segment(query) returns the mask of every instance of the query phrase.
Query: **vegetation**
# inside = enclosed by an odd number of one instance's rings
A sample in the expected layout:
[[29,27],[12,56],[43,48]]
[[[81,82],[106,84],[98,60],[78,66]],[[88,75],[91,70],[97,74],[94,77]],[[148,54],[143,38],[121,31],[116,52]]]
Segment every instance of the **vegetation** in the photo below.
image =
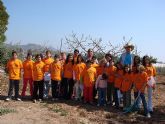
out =
[[0,116],[10,113],[16,112],[14,111],[16,110],[6,108],[0,108]]
[[0,0],[0,43],[1,43],[5,42],[6,38],[5,33],[7,29],[8,22],[9,16],[4,5],[3,4],[2,0]]

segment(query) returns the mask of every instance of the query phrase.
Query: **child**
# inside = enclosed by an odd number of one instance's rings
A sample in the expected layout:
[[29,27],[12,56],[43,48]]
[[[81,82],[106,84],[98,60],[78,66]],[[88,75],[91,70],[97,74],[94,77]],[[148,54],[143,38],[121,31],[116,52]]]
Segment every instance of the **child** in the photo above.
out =
[[115,107],[118,108],[119,107],[120,99],[121,96],[120,89],[122,85],[123,75],[123,69],[121,64],[119,63],[121,62],[117,62],[116,65],[117,69],[115,75],[115,79],[114,83],[115,91],[114,90],[115,94]]
[[10,101],[12,97],[13,92],[13,88],[15,88],[15,98],[17,101],[21,101],[21,99],[19,97],[19,84],[20,80],[21,76],[20,78],[21,73],[21,69],[23,68],[21,60],[18,59],[17,53],[18,52],[14,51],[12,53],[12,58],[7,62],[7,66],[6,68],[9,73],[9,83],[8,98],[7,96],[6,101]]
[[141,99],[143,104],[144,110],[145,117],[146,115],[149,119],[151,117],[149,112],[147,108],[147,103],[145,98],[145,94],[144,93],[147,85],[148,77],[146,71],[145,73],[145,69],[144,66],[140,65],[138,68],[138,72],[135,76],[134,79],[133,83],[134,81],[134,90],[135,98],[139,97],[138,98],[136,102],[136,105],[134,106],[138,106],[138,102],[140,97]]
[[42,60],[45,64],[44,69],[44,92],[43,90],[44,94],[44,98],[46,98],[47,100],[48,97],[50,86],[51,77],[49,72],[50,64],[54,61],[52,57],[51,56],[51,51],[47,50],[46,53],[46,57]]
[[106,73],[101,74],[103,75],[99,75],[96,81],[95,87],[97,91],[98,88],[98,102],[97,106],[103,105],[106,106],[106,97],[107,83],[108,75],[107,77]]
[[30,53],[27,54],[27,58],[23,63],[23,72],[24,70],[23,79],[23,87],[21,96],[23,96],[21,97],[25,96],[25,92],[27,87],[27,83],[29,83],[30,87],[30,94],[32,98],[33,88],[33,67],[34,61],[32,59],[32,54]]
[[75,82],[76,82],[74,87],[75,89],[75,99],[77,100],[81,100],[81,96],[83,89],[83,85],[81,80],[82,78],[82,73],[86,66],[83,59],[81,54],[79,54],[77,58],[77,63],[75,67],[74,74],[75,72]]
[[[155,78],[156,74],[156,69],[155,68],[151,63],[149,56],[144,56],[143,59],[143,65],[145,68],[145,72],[147,73],[149,81],[151,78]],[[151,85],[148,84],[147,86],[148,98],[148,109],[151,115],[152,113],[153,115],[153,110],[152,99],[153,91],[155,88],[155,83]]]
[[56,54],[55,54],[54,58],[54,62],[50,65],[51,81],[52,91],[52,101],[57,100],[59,98],[60,88],[59,89],[60,86],[59,85],[61,80],[62,72],[62,66],[60,60],[60,56]]
[[[43,61],[42,63],[41,56],[40,54],[37,54],[35,58],[36,58],[36,60],[34,64],[33,65],[33,77],[34,81],[33,86],[34,84],[33,97],[33,102],[35,103],[38,98],[38,95],[39,97],[39,101],[42,101],[43,99],[43,95],[44,81],[44,67],[45,65]],[[39,90],[39,96],[38,94],[38,89]]]
[[[115,78],[116,68],[114,65],[114,62],[112,58],[111,58],[109,62],[109,66],[105,68],[107,69],[105,70],[107,75],[108,75],[107,91],[107,104],[111,105],[112,107],[114,99],[115,98],[114,93],[114,82]],[[112,98],[113,96],[113,100]]]
[[64,94],[63,95],[64,99],[71,99],[73,91],[74,82],[73,79],[73,64],[74,66],[73,55],[72,54],[68,54],[67,57],[67,58],[64,65],[63,70],[64,77],[63,82],[64,80],[63,85],[64,86],[62,86],[64,90]]
[[123,79],[120,90],[122,91],[123,97],[123,110],[124,110],[130,106],[131,104],[131,94],[132,80],[132,76],[131,72],[130,67],[129,65],[126,65],[124,66]]
[[134,73],[136,73],[136,69],[137,67],[141,62],[140,57],[136,55],[137,56],[134,56],[133,64],[132,71]]
[[103,74],[104,71],[105,73],[106,61],[107,63],[106,59],[102,59],[101,61],[100,59],[99,65],[100,66],[96,67],[97,73],[97,78],[98,76]]
[[87,59],[86,66],[87,66],[83,72],[82,75],[84,86],[84,93],[83,91],[84,95],[84,103],[88,102],[92,104],[93,104],[93,92],[94,82],[96,78],[96,70],[93,66],[92,68],[92,61],[88,60]]

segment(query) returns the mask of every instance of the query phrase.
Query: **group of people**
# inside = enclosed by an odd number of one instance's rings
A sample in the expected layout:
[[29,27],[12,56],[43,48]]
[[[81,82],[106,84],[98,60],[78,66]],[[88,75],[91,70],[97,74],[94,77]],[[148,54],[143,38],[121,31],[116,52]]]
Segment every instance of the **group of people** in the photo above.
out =
[[[17,57],[17,52],[13,51],[12,54],[12,58],[8,62],[6,67],[8,71],[9,75],[9,87],[8,96],[5,101],[8,101],[12,99],[13,89],[15,89],[15,99],[19,101],[21,100],[19,96],[19,83],[21,78],[21,74],[23,71],[23,86],[21,96],[24,98],[28,82],[30,85],[30,94],[32,98],[33,102],[40,101],[44,99],[48,99],[49,93],[49,89],[51,88],[52,97],[52,101],[60,99],[67,99],[65,100],[73,99],[89,103],[93,105],[97,97],[97,106],[100,106],[109,104],[110,106],[114,105],[117,109],[123,106],[123,110],[126,110],[131,104],[131,94],[134,93],[134,100],[136,100],[135,106],[136,110],[140,110],[141,102],[142,101],[144,109],[144,114],[149,118],[153,112],[152,99],[152,93],[155,88],[155,82],[153,81],[156,74],[156,70],[152,64],[148,56],[143,56],[142,61],[138,55],[134,55],[130,52],[135,48],[132,44],[128,43],[124,46],[126,52],[121,55],[120,60],[116,63],[114,63],[114,57],[108,53],[99,61],[97,59],[93,54],[92,48],[88,50],[87,56],[84,61],[84,57],[80,54],[78,49],[75,49],[73,54],[68,54],[66,57],[65,53],[55,54],[53,59],[50,50],[46,51],[46,56],[44,57],[40,54],[36,54],[34,62],[32,59],[32,54],[28,52],[26,59],[23,63]],[[146,99],[145,94],[145,89],[147,89],[147,93],[148,99]]]

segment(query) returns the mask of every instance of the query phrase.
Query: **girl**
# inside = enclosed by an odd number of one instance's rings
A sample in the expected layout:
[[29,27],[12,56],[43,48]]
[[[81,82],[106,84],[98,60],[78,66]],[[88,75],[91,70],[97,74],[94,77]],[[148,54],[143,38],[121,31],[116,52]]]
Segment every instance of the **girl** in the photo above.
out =
[[125,65],[123,70],[124,74],[123,72],[123,78],[120,90],[122,91],[123,95],[123,110],[124,110],[130,106],[131,104],[131,93],[132,81],[132,77],[130,67],[129,65]]
[[[134,90],[135,98],[137,98],[136,104],[134,105],[137,106],[138,106],[139,99],[140,97],[141,98],[143,104],[144,110],[145,117],[146,115],[149,119],[151,117],[149,112],[148,112],[146,99],[145,98],[145,94],[144,94],[146,86],[147,86],[148,77],[146,72],[145,71],[145,67],[141,65],[138,67],[138,73],[136,74],[134,80],[133,78],[134,86]],[[137,97],[139,97],[138,99]]]
[[33,88],[33,67],[34,61],[32,59],[32,54],[30,53],[27,54],[27,58],[23,63],[23,72],[24,70],[23,79],[23,87],[21,96],[23,96],[21,97],[25,96],[25,92],[27,87],[27,83],[29,83],[30,87],[30,94],[32,98]]
[[[114,95],[114,82],[115,78],[116,68],[114,65],[114,62],[112,58],[111,58],[109,62],[109,66],[105,68],[107,69],[105,69],[107,75],[108,75],[107,91],[107,104],[110,104],[112,107],[114,99],[115,98]],[[112,98],[113,96],[113,100]]]
[[[37,54],[35,58],[36,58],[36,60],[34,64],[33,65],[33,81],[34,79],[33,88],[34,86],[33,95],[33,101],[35,104],[36,100],[37,98],[38,100],[38,95],[39,97],[39,101],[42,101],[43,97],[44,80],[44,67],[45,65],[43,61],[42,63],[41,56],[40,54]],[[39,90],[39,96],[38,94],[38,89]]]
[[136,73],[136,69],[137,67],[141,62],[140,57],[136,55],[137,56],[134,56],[133,64],[132,71],[134,73]]
[[99,75],[96,81],[95,87],[97,91],[98,89],[98,105],[96,106],[99,106],[103,104],[105,107],[106,105],[106,95],[107,83],[108,75],[107,77],[106,73],[101,74],[103,75]]
[[75,83],[76,81],[74,88],[75,86],[75,99],[77,100],[81,100],[81,95],[83,90],[82,77],[82,73],[84,70],[86,66],[83,59],[81,54],[79,54],[77,58],[77,65],[76,63],[74,72],[75,76]]
[[[155,79],[156,73],[156,69],[155,68],[151,63],[149,56],[144,56],[143,59],[143,63],[142,61],[144,68],[145,66],[145,72],[147,73],[148,77],[149,80],[154,77]],[[148,109],[151,115],[153,112],[152,97],[153,91],[155,88],[155,84],[151,85],[147,85],[148,97]]]
[[51,81],[52,91],[52,101],[57,100],[59,97],[59,89],[60,91],[59,86],[61,80],[62,72],[62,66],[60,62],[60,56],[56,54],[55,54],[54,58],[54,62],[50,65]]
[[122,66],[120,62],[117,62],[116,65],[117,69],[115,75],[115,79],[114,83],[115,91],[114,90],[115,94],[115,107],[118,108],[119,106],[120,96],[118,95],[121,95],[120,90],[122,84],[123,76],[123,70]]
[[67,57],[67,58],[64,65],[63,70],[64,77],[63,82],[64,80],[63,84],[64,83],[63,85],[64,93],[63,95],[64,99],[71,99],[72,96],[74,83],[73,78],[73,66],[74,64],[73,59],[73,55],[72,54],[68,54]]
[[83,91],[84,97],[84,103],[88,102],[92,104],[93,104],[93,92],[94,82],[96,78],[96,70],[93,66],[92,68],[92,62],[93,61],[89,60],[86,62],[86,66],[87,66],[84,70],[82,74],[82,77],[84,85],[84,93]]
[[100,74],[101,76],[105,70],[106,62],[107,62],[106,59],[102,59],[101,61],[100,59],[99,65],[100,66],[96,67],[97,73],[97,78]]

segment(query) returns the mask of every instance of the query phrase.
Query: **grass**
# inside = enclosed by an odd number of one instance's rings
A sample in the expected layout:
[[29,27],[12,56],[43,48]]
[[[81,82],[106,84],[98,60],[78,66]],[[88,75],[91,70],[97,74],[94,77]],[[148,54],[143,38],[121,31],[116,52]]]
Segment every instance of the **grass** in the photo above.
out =
[[52,107],[52,111],[56,113],[60,113],[60,116],[67,116],[68,114],[68,112],[57,105],[54,105],[53,109]]
[[14,113],[15,111],[16,110],[5,108],[0,108],[0,116],[10,113]]

